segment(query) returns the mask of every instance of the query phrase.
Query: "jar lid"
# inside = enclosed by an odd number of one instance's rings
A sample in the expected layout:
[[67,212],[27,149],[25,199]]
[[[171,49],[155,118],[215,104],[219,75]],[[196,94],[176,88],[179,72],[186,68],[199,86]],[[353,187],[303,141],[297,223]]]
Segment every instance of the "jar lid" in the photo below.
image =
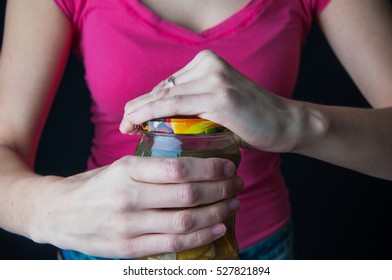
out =
[[210,134],[229,131],[224,127],[211,121],[193,116],[192,117],[184,116],[177,116],[175,117],[160,118],[147,121],[140,125],[140,129],[143,131],[150,132],[170,134],[185,134],[189,135],[206,134]]

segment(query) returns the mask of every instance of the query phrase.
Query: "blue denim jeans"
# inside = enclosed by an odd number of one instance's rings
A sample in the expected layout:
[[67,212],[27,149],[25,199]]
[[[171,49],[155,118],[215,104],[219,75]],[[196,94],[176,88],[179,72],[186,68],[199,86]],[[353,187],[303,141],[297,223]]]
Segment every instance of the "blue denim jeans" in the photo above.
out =
[[[244,249],[240,250],[239,257],[242,260],[275,260],[294,259],[293,252],[293,227],[291,221],[287,223],[277,231],[266,238]],[[105,258],[90,256],[76,251],[68,250],[63,250],[59,255],[59,259],[70,260],[108,260]]]
[[239,258],[242,260],[289,260],[294,259],[293,248],[293,240],[294,238],[292,222],[290,221],[287,223],[277,231],[266,238],[254,244],[249,247],[240,250]]

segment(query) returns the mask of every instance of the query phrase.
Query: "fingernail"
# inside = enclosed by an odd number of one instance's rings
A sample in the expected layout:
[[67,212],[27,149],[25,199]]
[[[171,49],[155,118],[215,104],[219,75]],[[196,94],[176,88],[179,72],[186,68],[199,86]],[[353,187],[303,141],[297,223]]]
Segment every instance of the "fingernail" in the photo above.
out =
[[123,118],[120,124],[119,129],[121,132],[125,132],[126,126],[126,120],[124,119]]
[[230,161],[226,163],[225,162],[224,169],[225,175],[230,176],[234,175],[234,174],[236,170],[236,168],[234,164]]
[[212,229],[212,233],[215,235],[221,235],[225,233],[226,229],[224,225],[223,224],[219,224],[215,226]]
[[229,209],[233,211],[238,209],[240,204],[240,202],[236,199],[232,199],[234,200],[230,201],[228,205]]

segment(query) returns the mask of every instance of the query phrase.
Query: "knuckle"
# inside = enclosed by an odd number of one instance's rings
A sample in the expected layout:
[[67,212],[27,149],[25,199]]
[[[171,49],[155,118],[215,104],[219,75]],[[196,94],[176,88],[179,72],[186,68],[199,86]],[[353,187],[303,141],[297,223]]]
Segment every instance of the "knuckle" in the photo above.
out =
[[113,162],[109,167],[110,170],[116,170],[120,168],[124,165],[124,159],[122,158],[120,159],[119,159]]
[[210,54],[214,54],[214,52],[213,51],[208,49],[203,49],[205,50],[201,50],[199,53],[199,55],[204,55],[202,56]]
[[224,100],[232,101],[236,101],[238,99],[238,95],[236,91],[234,89],[230,88],[221,88],[219,91],[219,93],[221,97]]
[[221,103],[221,106],[225,106],[230,108],[234,106],[232,105],[235,104],[239,102],[239,94],[234,89],[225,87],[227,88],[220,88],[217,93],[217,96]]
[[233,189],[229,183],[228,182],[230,181],[226,180],[220,183],[218,187],[218,195],[223,199],[230,197],[233,195]]
[[117,240],[115,247],[117,248],[116,251],[120,256],[122,258],[129,258],[135,255],[135,247],[134,240],[132,239],[127,239],[125,238],[118,241]]
[[[118,182],[122,181],[125,185],[127,183],[129,178],[132,178],[132,174],[135,170],[131,166],[135,166],[135,162],[136,158],[135,156],[125,156],[115,161],[111,164],[109,165],[107,170],[106,170],[110,175],[112,181],[110,182]],[[117,178],[114,181],[113,178]]]
[[166,252],[177,252],[181,250],[182,250],[182,248],[180,240],[178,236],[176,235],[170,235],[165,241],[163,247]]
[[130,164],[133,159],[133,157],[131,156],[125,156],[113,162],[110,166],[113,169],[125,169]]
[[137,204],[138,200],[138,194],[137,190],[129,186],[131,178],[130,172],[131,168],[130,167],[134,159],[134,156],[126,156],[114,162],[109,166],[108,171],[111,179],[110,183],[112,187],[107,191],[108,197],[113,206],[113,210],[119,212],[135,208]]
[[194,233],[193,242],[196,246],[200,246],[206,244],[208,241],[205,235],[204,235],[199,231]]
[[184,160],[180,160],[179,158],[167,158],[162,160],[162,169],[167,177],[174,180],[179,181],[177,180],[182,180],[186,177],[187,173],[187,167]]
[[203,50],[199,52],[196,57],[202,59],[208,57],[213,57],[218,55],[214,54],[216,53],[210,50]]
[[218,196],[222,198],[223,199],[229,198],[235,195],[240,191],[243,189],[244,184],[242,178],[238,176],[235,176],[231,178],[220,182],[218,189],[217,187]]
[[212,67],[212,69],[220,69],[220,68],[222,65],[222,59],[215,53],[211,51],[205,50],[201,55],[200,61],[201,65],[203,65],[207,67]]
[[221,161],[216,159],[210,158],[212,159],[206,159],[203,166],[203,173],[206,177],[206,179],[212,179],[220,177],[220,176],[222,173],[223,167]]
[[223,59],[218,55],[215,53],[211,51],[206,51],[203,56],[202,58],[202,62],[211,67],[213,68],[211,69],[221,70],[225,69],[225,63]]
[[189,231],[193,229],[194,223],[194,217],[190,211],[188,210],[183,210],[179,212],[178,213],[174,219],[174,226],[177,232],[184,233]]
[[200,197],[199,198],[200,195],[195,185],[189,183],[187,184],[183,184],[180,189],[179,195],[179,199],[183,204],[185,206],[193,206],[197,205],[198,202]]
[[202,50],[200,53],[200,56],[201,54],[202,58],[211,59],[215,59],[219,57],[214,51],[210,50]]
[[222,71],[214,71],[212,74],[208,75],[208,79],[209,83],[219,88],[227,84],[228,80],[227,75]]
[[220,207],[216,207],[213,212],[213,216],[215,220],[216,223],[221,222],[225,220],[227,215],[225,215],[225,211]]
[[122,186],[115,188],[113,188],[113,194],[114,208],[116,211],[121,213],[127,211],[131,210],[136,208],[138,200],[138,195],[136,190],[135,192],[132,188],[120,187]]

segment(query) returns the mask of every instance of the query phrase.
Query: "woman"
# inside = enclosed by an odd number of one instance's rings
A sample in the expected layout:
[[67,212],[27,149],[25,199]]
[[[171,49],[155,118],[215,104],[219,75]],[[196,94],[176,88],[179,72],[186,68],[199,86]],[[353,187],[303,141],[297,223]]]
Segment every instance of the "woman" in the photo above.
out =
[[[204,244],[222,236],[226,230],[221,221],[237,212],[241,200],[241,209],[237,215],[237,234],[242,258],[291,258],[290,214],[288,197],[279,168],[278,152],[299,153],[385,179],[391,179],[391,138],[392,94],[392,53],[389,49],[392,39],[392,16],[388,1],[327,0],[155,1],[119,0],[115,1],[61,0],[39,0],[27,4],[21,0],[8,2],[5,33],[0,66],[1,126],[0,159],[5,163],[0,170],[0,224],[2,228],[28,237],[38,242],[53,244],[63,249],[63,258],[90,258],[81,253],[100,257],[133,258],[156,253],[178,251]],[[86,69],[86,79],[93,98],[92,110],[95,133],[88,171],[68,178],[38,176],[32,172],[32,164],[40,132],[71,47],[81,57]],[[222,160],[138,158],[130,156],[137,141],[135,126],[147,120],[170,115],[197,115],[223,125],[235,133],[242,148],[242,161],[236,176],[232,163]],[[367,99],[376,109],[362,109],[331,107],[289,100],[296,78],[301,47],[311,24],[316,19],[319,23],[337,55]],[[178,211],[156,209],[186,207],[207,203],[213,204],[201,208]]]

